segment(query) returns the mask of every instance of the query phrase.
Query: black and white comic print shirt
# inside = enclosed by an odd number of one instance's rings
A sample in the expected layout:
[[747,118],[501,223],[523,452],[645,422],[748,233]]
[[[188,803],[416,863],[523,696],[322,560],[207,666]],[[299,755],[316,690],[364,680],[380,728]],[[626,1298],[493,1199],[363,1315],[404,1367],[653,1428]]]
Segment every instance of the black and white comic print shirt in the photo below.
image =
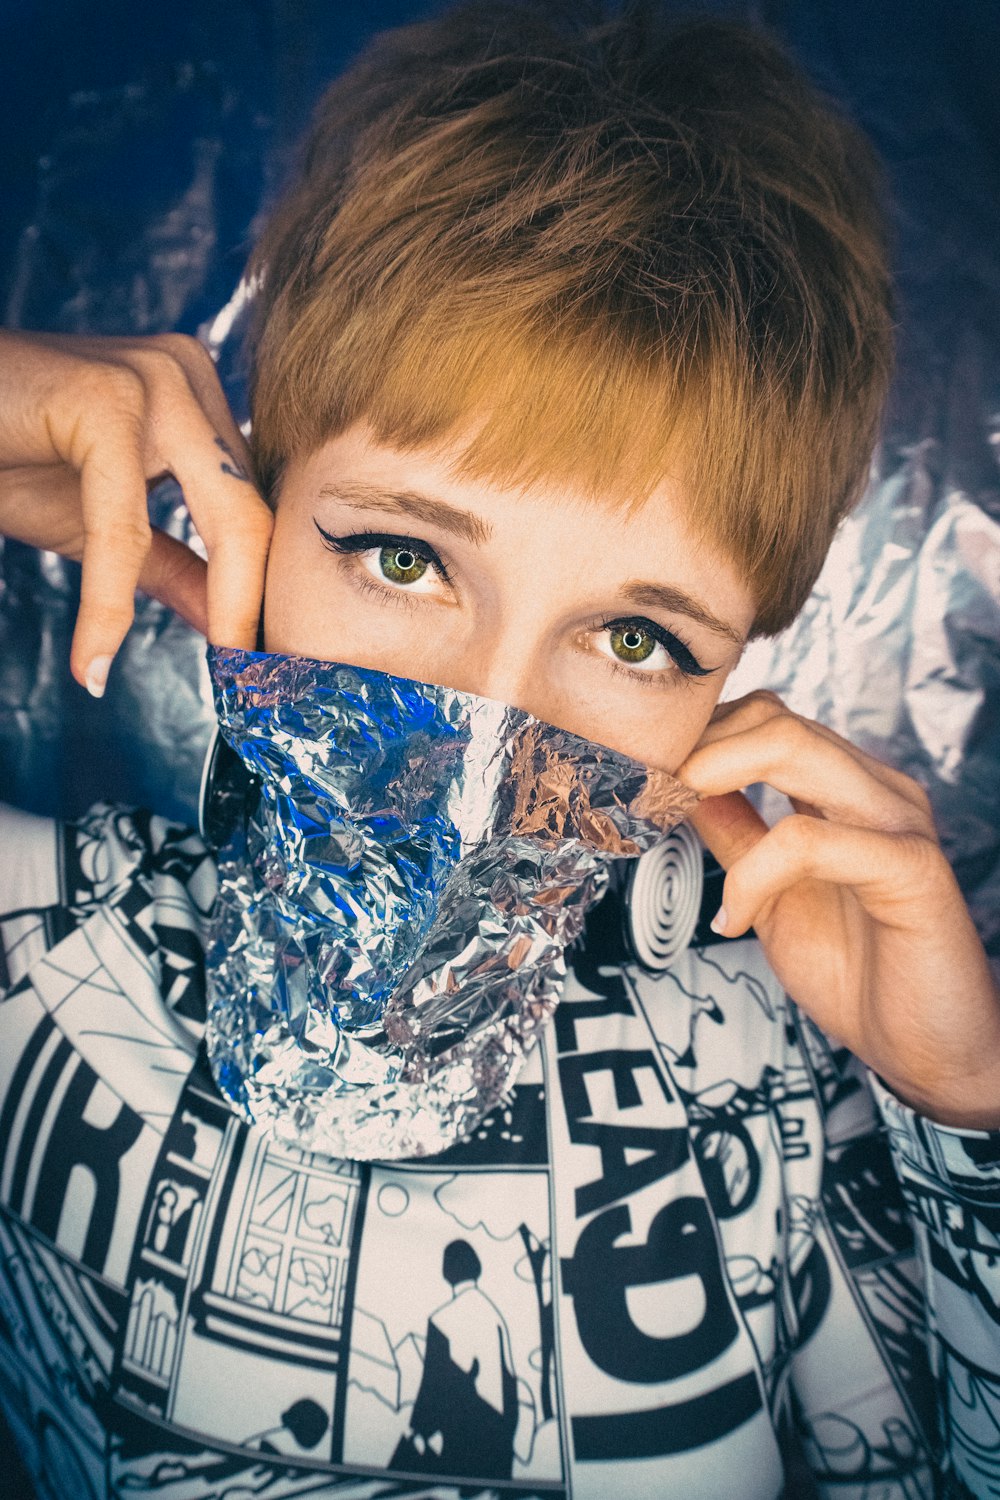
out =
[[656,979],[577,948],[559,1009],[520,1083],[471,1140],[436,1158],[378,1166],[284,1149],[234,1116],[215,1091],[200,1046],[204,1018],[203,935],[216,884],[212,861],[194,834],[150,816],[100,806],[74,826],[5,810],[0,838],[0,1398],[42,1500],[240,1500],[539,1497],[585,1500],[771,1500],[783,1493],[790,1446],[830,1500],[912,1500],[937,1494],[1000,1496],[1000,1135],[950,1130],[913,1115],[812,1027],[782,993],[753,940],[690,951]]

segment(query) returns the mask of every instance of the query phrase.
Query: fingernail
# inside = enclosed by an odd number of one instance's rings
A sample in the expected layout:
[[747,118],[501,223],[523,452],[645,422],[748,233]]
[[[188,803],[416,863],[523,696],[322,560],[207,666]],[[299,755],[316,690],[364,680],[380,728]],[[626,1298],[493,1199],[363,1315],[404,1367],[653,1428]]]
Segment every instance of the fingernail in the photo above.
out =
[[86,672],[85,684],[88,692],[95,698],[101,698],[104,694],[112,659],[111,655],[104,655],[93,658]]
[[712,930],[720,935],[724,935],[728,921],[726,910],[721,906],[710,924]]

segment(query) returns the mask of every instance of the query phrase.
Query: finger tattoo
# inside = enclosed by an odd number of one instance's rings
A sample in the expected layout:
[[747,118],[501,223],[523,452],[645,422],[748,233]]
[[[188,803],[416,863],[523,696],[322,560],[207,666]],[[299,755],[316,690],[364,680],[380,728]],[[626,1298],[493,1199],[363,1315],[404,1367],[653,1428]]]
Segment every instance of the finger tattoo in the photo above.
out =
[[222,472],[241,481],[248,483],[252,482],[250,476],[245,467],[236,456],[228,443],[221,436],[216,436],[214,440],[215,444],[226,455],[229,462],[223,461],[221,465]]

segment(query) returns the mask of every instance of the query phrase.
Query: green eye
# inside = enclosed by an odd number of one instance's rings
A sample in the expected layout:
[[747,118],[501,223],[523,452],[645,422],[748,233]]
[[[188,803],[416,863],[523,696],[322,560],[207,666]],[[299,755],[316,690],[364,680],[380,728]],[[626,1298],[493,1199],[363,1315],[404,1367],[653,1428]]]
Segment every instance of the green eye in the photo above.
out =
[[390,545],[382,548],[379,555],[379,567],[386,579],[397,585],[404,585],[418,581],[425,573],[429,564],[429,559],[418,556],[412,548],[398,545]]
[[644,662],[651,656],[658,643],[651,633],[637,625],[613,626],[609,632],[612,651],[620,660],[632,664]]

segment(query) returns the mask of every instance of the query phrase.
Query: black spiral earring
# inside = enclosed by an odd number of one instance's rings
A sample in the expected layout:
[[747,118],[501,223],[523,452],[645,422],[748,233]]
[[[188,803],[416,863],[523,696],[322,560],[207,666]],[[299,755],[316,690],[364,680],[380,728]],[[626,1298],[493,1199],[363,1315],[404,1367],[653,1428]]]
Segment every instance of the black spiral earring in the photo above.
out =
[[704,889],[703,847],[691,828],[682,822],[638,859],[631,862],[624,883],[623,898],[626,941],[635,961],[645,969],[656,972],[668,969],[679,954],[689,946],[699,921]]
[[256,784],[244,767],[240,758],[223,737],[220,729],[216,727],[207,749],[203,766],[199,793],[198,826],[201,837],[210,850],[219,850],[232,832],[238,819],[246,813],[249,796]]
[[613,868],[608,893],[587,916],[585,941],[601,963],[632,962],[651,974],[666,972],[689,946],[704,947],[724,941],[709,926],[721,902],[724,871],[704,848],[691,826],[681,823],[637,860],[620,862]]

